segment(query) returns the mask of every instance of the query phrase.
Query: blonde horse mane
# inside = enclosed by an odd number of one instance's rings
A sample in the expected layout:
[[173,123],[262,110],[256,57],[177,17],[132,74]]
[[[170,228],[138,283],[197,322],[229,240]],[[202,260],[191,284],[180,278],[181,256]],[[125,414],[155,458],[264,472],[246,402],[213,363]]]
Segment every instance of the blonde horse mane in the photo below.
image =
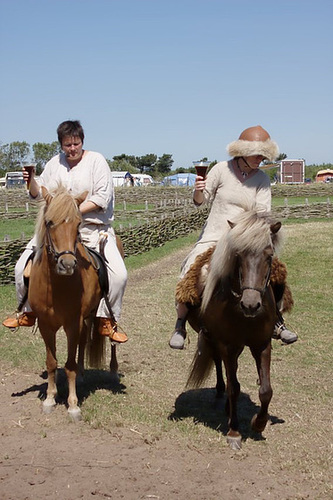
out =
[[229,276],[234,264],[234,259],[237,253],[249,252],[250,253],[258,253],[263,252],[266,247],[272,245],[274,253],[277,253],[282,243],[283,237],[282,232],[271,234],[271,225],[273,222],[270,213],[261,211],[257,207],[244,206],[243,211],[230,222],[231,226],[219,240],[212,256],[210,267],[203,295],[201,308],[202,312],[206,309],[211,298],[218,281],[222,280]]
[[46,223],[52,221],[53,226],[59,225],[65,221],[70,222],[81,219],[81,215],[78,209],[76,198],[61,184],[59,186],[47,194],[47,199],[41,202],[41,207],[39,211],[36,223],[36,229],[35,231],[37,239],[37,252],[40,252],[41,249],[45,240],[46,228]]

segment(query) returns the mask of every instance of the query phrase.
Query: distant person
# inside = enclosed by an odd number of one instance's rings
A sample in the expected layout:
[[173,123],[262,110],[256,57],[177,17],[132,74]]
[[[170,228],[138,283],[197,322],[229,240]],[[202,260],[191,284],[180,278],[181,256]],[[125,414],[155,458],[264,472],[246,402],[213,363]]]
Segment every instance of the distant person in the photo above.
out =
[[127,172],[125,175],[125,181],[126,185],[130,185],[132,188],[134,185],[134,179],[130,172]]
[[[254,126],[244,130],[237,140],[228,145],[227,150],[232,159],[227,161],[217,163],[209,172],[206,179],[201,176],[196,176],[193,198],[194,204],[199,206],[205,203],[211,203],[210,213],[199,238],[193,249],[184,261],[182,265],[180,278],[183,278],[194,262],[196,258],[218,242],[224,231],[229,229],[228,221],[242,211],[242,203],[245,197],[253,200],[258,207],[267,212],[271,211],[271,197],[270,178],[258,167],[265,158],[272,162],[277,156],[279,151],[276,143],[272,141],[268,132],[260,126]],[[174,332],[169,343],[173,349],[183,349],[185,339],[187,334],[185,329],[188,312],[188,306],[184,303],[176,303],[177,319]],[[274,336],[281,339],[285,344],[293,343],[298,339],[297,335],[286,328],[282,317],[279,313],[281,320],[275,325]]]
[[[84,131],[79,121],[64,121],[57,128],[58,139],[62,149],[61,153],[53,157],[46,165],[37,182],[33,172],[29,187],[29,193],[32,199],[42,199],[41,186],[46,187],[49,191],[56,188],[61,183],[75,196],[88,191],[87,199],[78,207],[83,217],[80,227],[81,241],[89,247],[98,250],[101,233],[108,235],[104,251],[107,262],[109,285],[108,297],[116,322],[111,319],[104,299],[101,300],[97,312],[99,333],[109,336],[111,340],[118,342],[127,342],[127,335],[123,332],[118,331],[117,322],[120,316],[123,296],[127,280],[127,273],[125,265],[117,247],[115,234],[112,225],[114,217],[113,209],[114,205],[114,191],[111,171],[104,157],[99,153],[83,149],[84,137]],[[33,251],[36,241],[35,235],[19,259],[15,267],[15,280],[18,303],[23,304],[22,313],[13,318],[7,318],[2,324],[7,327],[12,328],[20,326],[33,326],[36,319],[26,298],[27,289],[25,285],[23,274],[27,262]],[[24,171],[23,175],[26,182],[28,181],[28,172]]]

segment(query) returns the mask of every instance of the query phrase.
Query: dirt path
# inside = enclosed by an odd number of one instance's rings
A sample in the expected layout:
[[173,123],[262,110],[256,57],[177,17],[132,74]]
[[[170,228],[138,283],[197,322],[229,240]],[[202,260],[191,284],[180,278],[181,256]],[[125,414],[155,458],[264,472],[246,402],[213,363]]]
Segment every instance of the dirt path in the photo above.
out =
[[[85,423],[71,424],[62,408],[57,409],[49,418],[42,414],[36,401],[40,388],[37,373],[23,373],[18,370],[1,370],[0,399],[1,443],[0,462],[0,500],[89,499],[170,499],[187,498],[195,500],[295,499],[316,498],[315,483],[304,479],[304,470],[299,472],[284,470],[281,464],[281,456],[264,459],[261,451],[256,454],[255,449],[233,452],[224,446],[219,452],[209,450],[209,445],[200,450],[184,440],[175,442],[166,438],[149,441],[134,429],[122,427],[111,433],[98,429],[94,429]],[[185,249],[141,271],[131,272],[124,307],[125,322],[129,304],[135,299],[137,306],[144,305],[146,298],[136,295],[137,285],[146,281],[155,282],[172,273],[177,274],[180,261],[186,253]],[[40,386],[45,382],[40,378]]]

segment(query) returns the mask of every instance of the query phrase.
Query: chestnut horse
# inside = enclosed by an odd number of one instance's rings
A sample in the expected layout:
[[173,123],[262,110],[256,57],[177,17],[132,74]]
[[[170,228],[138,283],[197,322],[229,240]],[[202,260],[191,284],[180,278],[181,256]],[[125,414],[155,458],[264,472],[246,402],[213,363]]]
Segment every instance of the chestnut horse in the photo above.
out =
[[[45,205],[40,210],[36,226],[37,251],[32,264],[29,282],[28,299],[32,309],[38,319],[38,326],[46,346],[46,363],[48,378],[46,398],[43,403],[43,411],[48,414],[56,404],[55,398],[57,393],[56,378],[57,361],[56,356],[56,333],[62,326],[67,336],[67,359],[65,367],[68,383],[68,413],[74,421],[81,419],[81,413],[76,392],[76,378],[79,371],[83,371],[85,348],[89,351],[87,358],[94,367],[100,368],[103,362],[105,337],[101,336],[92,325],[97,308],[102,295],[97,272],[92,258],[85,247],[79,242],[79,226],[82,219],[78,208],[86,196],[86,192],[74,198],[65,187],[61,186],[53,194],[49,193],[46,188],[42,188]],[[110,369],[115,373],[117,369],[116,349],[112,344]],[[78,363],[76,360],[78,349]]]
[[226,371],[227,389],[226,411],[228,415],[228,426],[227,441],[233,449],[238,449],[242,446],[237,415],[237,401],[240,391],[240,385],[237,379],[238,358],[246,345],[249,347],[255,360],[259,378],[259,396],[261,407],[258,414],[253,417],[251,424],[254,431],[263,432],[268,419],[268,408],[272,395],[270,378],[271,340],[276,319],[276,305],[270,282],[270,274],[272,258],[281,239],[279,231],[281,223],[271,221],[268,215],[249,208],[229,223],[230,229],[219,241],[211,258],[206,284],[203,294],[201,308],[191,308],[188,320],[192,327],[199,333],[197,350],[193,360],[188,385],[199,387],[209,374],[211,367],[215,364],[217,379],[217,403],[221,402],[225,389],[222,371],[222,360]]

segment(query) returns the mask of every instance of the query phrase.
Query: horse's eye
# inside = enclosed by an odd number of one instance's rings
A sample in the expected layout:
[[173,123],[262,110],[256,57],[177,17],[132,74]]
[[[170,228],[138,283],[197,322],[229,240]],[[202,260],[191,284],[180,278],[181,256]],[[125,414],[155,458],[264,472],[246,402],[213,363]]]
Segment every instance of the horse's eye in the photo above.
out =
[[49,230],[53,225],[53,224],[52,220],[48,220],[47,222],[46,220],[46,226]]

